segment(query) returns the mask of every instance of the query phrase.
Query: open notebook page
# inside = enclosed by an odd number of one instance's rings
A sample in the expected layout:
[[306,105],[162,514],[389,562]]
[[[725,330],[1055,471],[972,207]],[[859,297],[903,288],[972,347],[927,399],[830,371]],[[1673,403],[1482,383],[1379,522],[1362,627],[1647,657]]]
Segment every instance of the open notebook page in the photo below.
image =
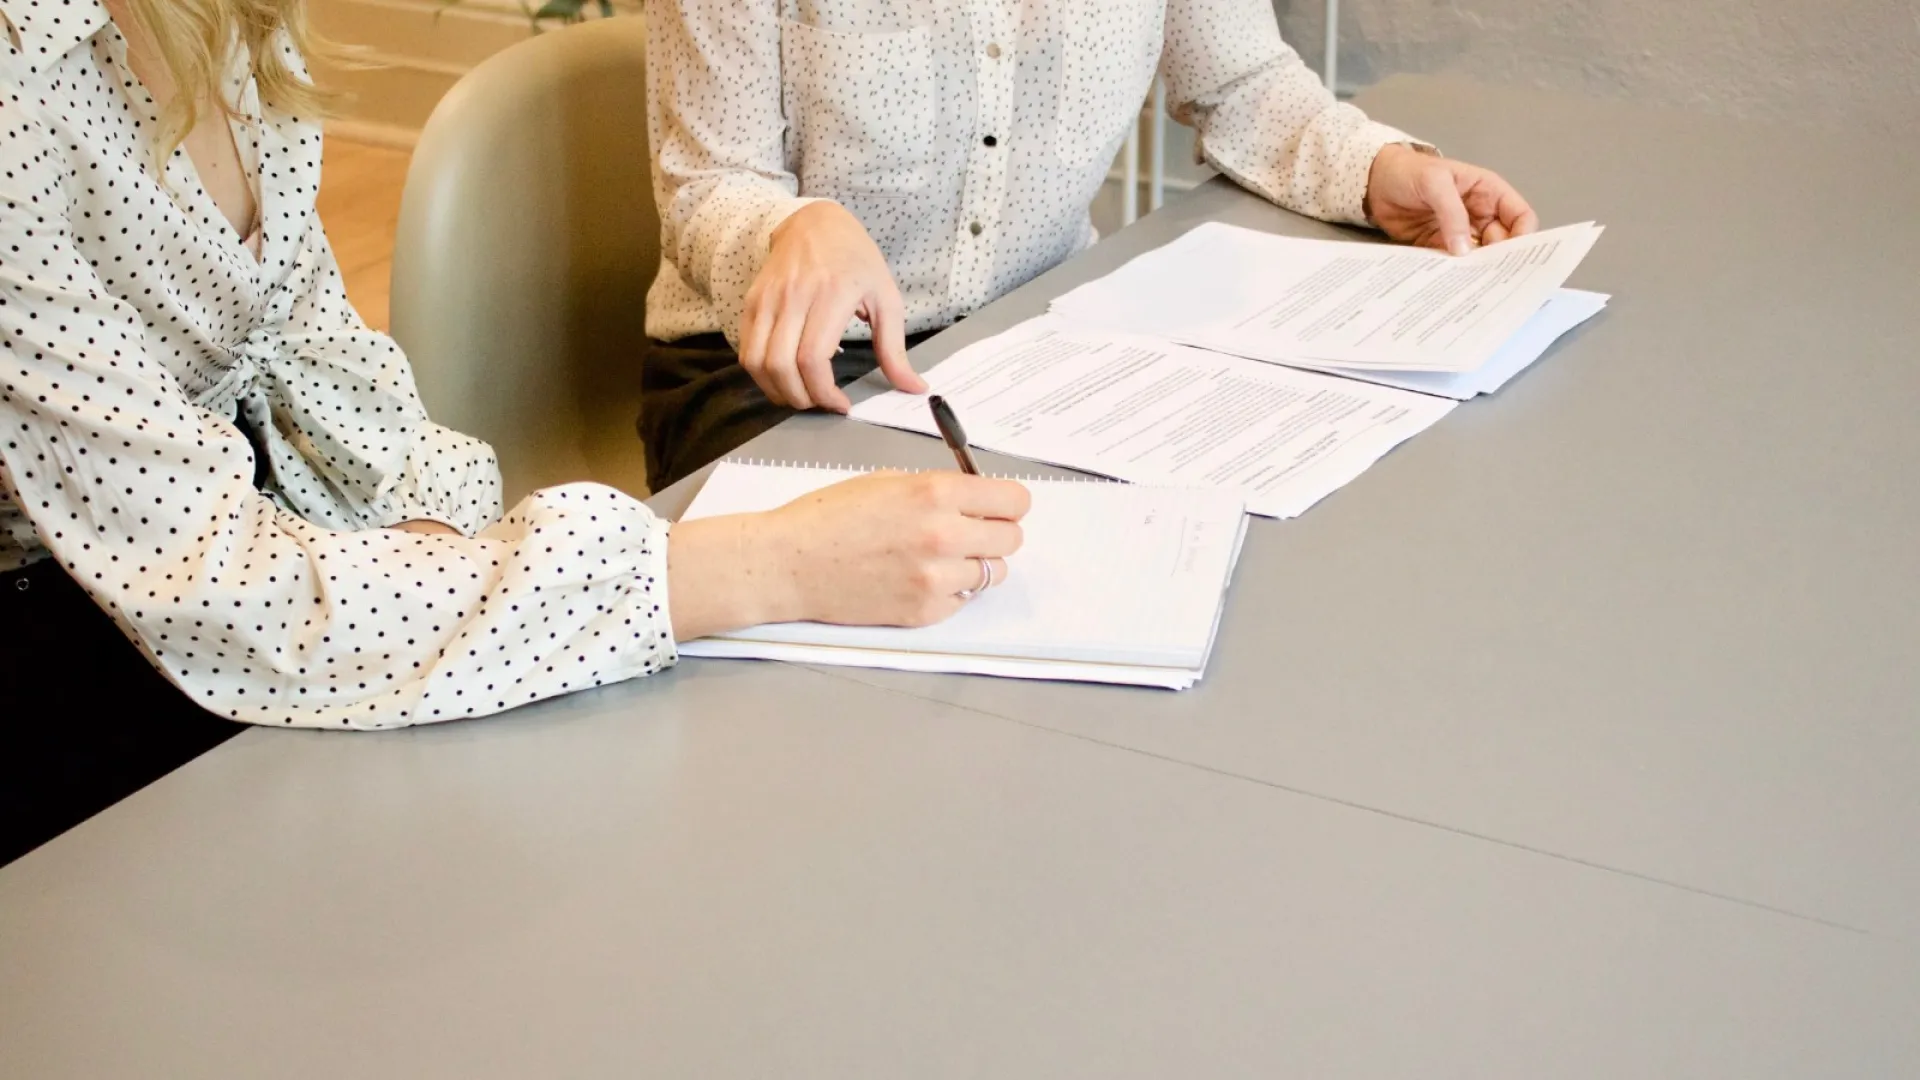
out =
[[[1032,480],[1033,507],[1023,524],[1024,547],[1009,560],[1009,577],[936,626],[911,629],[838,626],[802,623],[761,626],[681,646],[687,656],[727,656],[1156,685],[1189,685],[1203,670],[1245,527],[1244,502],[1233,492],[1152,488],[1088,481]],[[688,519],[773,508],[818,488],[857,474],[854,470],[725,462],[716,469],[685,514]]]

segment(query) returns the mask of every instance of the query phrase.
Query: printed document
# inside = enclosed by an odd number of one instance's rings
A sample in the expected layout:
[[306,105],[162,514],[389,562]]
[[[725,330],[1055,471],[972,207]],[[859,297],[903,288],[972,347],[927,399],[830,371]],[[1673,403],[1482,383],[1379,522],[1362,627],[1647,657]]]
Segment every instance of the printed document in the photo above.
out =
[[1080,325],[1162,338],[1242,357],[1321,368],[1470,373],[1488,362],[1553,296],[1595,243],[1602,229],[1591,223],[1567,226],[1504,241],[1462,256],[1389,244],[1299,239],[1209,222],[1052,302],[1053,311]]
[[1504,343],[1486,363],[1473,371],[1461,373],[1348,369],[1296,365],[1375,383],[1461,400],[1494,393],[1543,356],[1558,339],[1603,310],[1611,297],[1605,294],[1571,289],[1559,289],[1513,338]]
[[[1254,514],[1283,518],[1296,516],[1364,471],[1392,448],[1438,421],[1457,404],[1443,398],[1196,349],[1153,338],[1083,330],[1049,314],[966,348],[923,374],[933,391],[951,402],[976,445],[1002,453],[1142,484],[1238,490]],[[855,405],[854,419],[931,435],[936,433],[925,397],[892,390]]]

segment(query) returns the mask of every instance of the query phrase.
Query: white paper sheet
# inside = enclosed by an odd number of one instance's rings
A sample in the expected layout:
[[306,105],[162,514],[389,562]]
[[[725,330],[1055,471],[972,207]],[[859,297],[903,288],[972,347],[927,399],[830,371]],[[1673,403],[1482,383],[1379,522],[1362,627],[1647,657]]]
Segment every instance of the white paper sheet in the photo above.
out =
[[[1147,338],[1079,330],[1050,314],[962,350],[923,374],[932,388],[951,402],[976,445],[1007,454],[1144,484],[1235,489],[1244,494],[1251,513],[1282,518],[1296,516],[1367,469],[1396,445],[1446,416],[1456,402],[1418,393],[1262,363]],[[893,391],[860,402],[851,412],[855,420],[935,435],[925,397]]]
[[1280,236],[1209,222],[1162,247],[1135,258],[1115,272],[1055,299],[1052,308],[1079,325],[1151,336],[1269,362],[1373,370],[1463,372],[1479,369],[1532,318],[1579,264],[1602,230],[1591,223],[1567,226],[1501,242],[1459,258],[1426,249],[1374,243],[1310,240]]
[[1194,686],[1202,676],[1202,671],[1176,668],[1025,660],[892,650],[860,649],[710,638],[685,643],[680,649],[682,655],[695,657],[768,660],[794,663],[934,673],[983,675],[996,677],[1143,686],[1180,691]]

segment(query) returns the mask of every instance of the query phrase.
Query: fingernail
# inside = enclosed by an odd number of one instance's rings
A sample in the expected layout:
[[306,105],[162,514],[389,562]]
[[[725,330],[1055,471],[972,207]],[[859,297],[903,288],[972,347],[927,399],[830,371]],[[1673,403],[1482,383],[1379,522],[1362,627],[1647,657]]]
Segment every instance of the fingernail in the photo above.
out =
[[1471,252],[1471,246],[1465,238],[1456,237],[1448,241],[1448,251],[1455,256],[1463,256]]

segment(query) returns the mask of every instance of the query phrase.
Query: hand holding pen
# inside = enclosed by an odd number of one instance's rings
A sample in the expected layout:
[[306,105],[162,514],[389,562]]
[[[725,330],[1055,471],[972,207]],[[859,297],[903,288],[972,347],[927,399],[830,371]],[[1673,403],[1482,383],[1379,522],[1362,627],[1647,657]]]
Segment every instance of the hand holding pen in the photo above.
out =
[[[964,430],[954,412],[941,395],[932,395],[929,400],[929,407],[943,439],[955,457],[961,472],[970,476],[979,476],[980,472],[971,455]],[[1004,567],[1002,560],[975,556],[981,572],[980,581],[971,588],[959,590],[955,595],[964,601],[969,600],[993,586],[996,580],[996,565]],[[1004,579],[1004,569],[999,574]]]

